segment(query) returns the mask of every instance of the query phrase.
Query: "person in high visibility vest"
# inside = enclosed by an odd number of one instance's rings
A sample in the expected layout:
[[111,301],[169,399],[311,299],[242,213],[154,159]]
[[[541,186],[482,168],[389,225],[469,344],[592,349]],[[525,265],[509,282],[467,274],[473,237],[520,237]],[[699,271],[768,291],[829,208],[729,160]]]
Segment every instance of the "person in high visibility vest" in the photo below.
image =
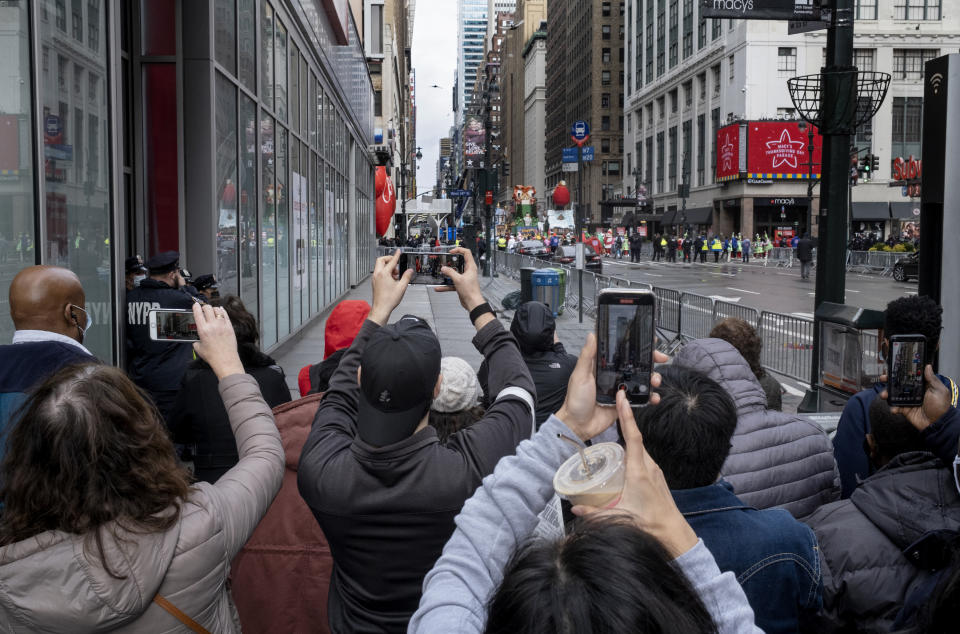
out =
[[719,257],[722,250],[722,244],[720,240],[717,236],[714,236],[710,248],[713,253],[715,263],[719,263]]
[[706,259],[709,248],[709,243],[707,238],[704,234],[700,239],[701,243],[700,260],[701,263],[706,263]]
[[497,243],[497,248],[502,251],[506,249],[507,241],[503,234],[498,236]]

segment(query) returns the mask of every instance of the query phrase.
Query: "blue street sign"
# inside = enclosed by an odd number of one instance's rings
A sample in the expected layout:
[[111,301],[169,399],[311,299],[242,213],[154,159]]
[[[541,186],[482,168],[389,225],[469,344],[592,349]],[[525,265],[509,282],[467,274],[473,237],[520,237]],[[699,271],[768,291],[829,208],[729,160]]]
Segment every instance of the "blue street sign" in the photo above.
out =
[[595,151],[594,146],[587,146],[582,148],[582,161],[593,161],[595,157]]
[[576,163],[578,160],[577,152],[578,148],[574,147],[566,147],[562,149],[562,163]]
[[44,131],[47,136],[56,137],[61,135],[63,129],[60,117],[56,115],[47,115],[44,121]]
[[471,196],[471,192],[468,190],[458,189],[454,189],[449,191],[449,197],[454,198],[467,198]]
[[588,137],[590,133],[589,124],[583,120],[578,120],[573,123],[571,127],[571,136],[576,140],[580,141]]

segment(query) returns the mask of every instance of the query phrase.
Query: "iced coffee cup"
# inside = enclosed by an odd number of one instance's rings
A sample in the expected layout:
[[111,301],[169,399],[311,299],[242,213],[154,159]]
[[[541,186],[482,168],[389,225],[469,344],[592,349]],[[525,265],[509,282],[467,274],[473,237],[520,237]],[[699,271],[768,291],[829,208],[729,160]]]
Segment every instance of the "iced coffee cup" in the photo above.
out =
[[614,442],[606,442],[587,447],[569,458],[556,472],[553,483],[556,493],[574,505],[584,505],[602,508],[614,505],[619,499],[623,488],[625,475],[624,450],[620,445]]

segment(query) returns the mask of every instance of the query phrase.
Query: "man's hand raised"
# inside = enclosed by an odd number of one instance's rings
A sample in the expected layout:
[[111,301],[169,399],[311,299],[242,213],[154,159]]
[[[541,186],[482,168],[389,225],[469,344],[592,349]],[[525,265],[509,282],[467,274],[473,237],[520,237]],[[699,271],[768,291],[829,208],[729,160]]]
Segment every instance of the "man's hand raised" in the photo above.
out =
[[[922,405],[918,407],[891,407],[891,412],[895,414],[903,414],[917,430],[922,431],[938,420],[950,410],[952,397],[951,392],[935,374],[931,365],[926,365],[924,376],[927,385]],[[887,387],[880,393],[879,398],[887,400],[888,396]],[[886,382],[886,377],[880,377],[882,381]]]
[[395,280],[394,276],[402,251],[398,249],[391,255],[377,258],[371,280],[373,292],[373,306],[367,318],[383,327],[388,322],[393,311],[400,303],[414,274],[414,269],[409,269],[399,278]]

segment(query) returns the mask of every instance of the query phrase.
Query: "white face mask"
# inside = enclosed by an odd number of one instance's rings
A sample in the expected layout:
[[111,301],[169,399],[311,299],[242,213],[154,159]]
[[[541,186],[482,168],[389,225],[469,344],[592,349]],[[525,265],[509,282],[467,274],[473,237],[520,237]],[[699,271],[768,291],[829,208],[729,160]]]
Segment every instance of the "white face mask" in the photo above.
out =
[[133,285],[138,288],[141,282],[141,281],[145,279],[147,275],[138,275],[133,278]]

